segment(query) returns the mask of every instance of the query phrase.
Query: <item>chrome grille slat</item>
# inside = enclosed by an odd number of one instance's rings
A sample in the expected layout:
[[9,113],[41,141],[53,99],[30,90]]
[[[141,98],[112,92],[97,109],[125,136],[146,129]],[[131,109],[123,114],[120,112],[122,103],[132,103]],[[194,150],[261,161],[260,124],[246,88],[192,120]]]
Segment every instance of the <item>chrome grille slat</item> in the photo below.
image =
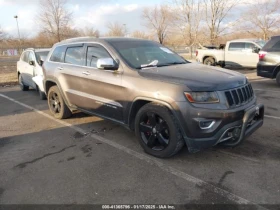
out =
[[253,89],[252,88],[250,84],[245,85],[245,86],[229,90],[228,90],[224,92],[229,106],[230,108],[240,106],[246,103],[247,103],[253,99],[254,95]]

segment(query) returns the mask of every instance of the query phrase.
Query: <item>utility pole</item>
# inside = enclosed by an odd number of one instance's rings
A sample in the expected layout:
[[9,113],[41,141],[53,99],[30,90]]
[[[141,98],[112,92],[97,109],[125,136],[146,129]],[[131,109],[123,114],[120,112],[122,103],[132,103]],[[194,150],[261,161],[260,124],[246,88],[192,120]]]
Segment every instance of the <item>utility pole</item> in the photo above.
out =
[[[20,37],[20,30],[19,30],[19,25],[18,25],[18,16],[16,15],[14,17],[16,19],[16,23],[17,23],[17,29],[18,29],[18,37],[19,37],[19,51],[21,50],[21,37]],[[21,53],[19,52],[19,53]]]

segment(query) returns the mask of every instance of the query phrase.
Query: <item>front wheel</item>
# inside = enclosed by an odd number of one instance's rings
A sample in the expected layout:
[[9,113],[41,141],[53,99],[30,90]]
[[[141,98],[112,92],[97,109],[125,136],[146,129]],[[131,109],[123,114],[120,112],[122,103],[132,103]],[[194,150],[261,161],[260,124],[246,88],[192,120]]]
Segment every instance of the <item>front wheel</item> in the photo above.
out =
[[54,117],[58,119],[64,119],[69,118],[72,114],[71,110],[68,107],[65,103],[59,90],[57,86],[52,86],[49,91],[48,94],[48,102],[49,108]]
[[180,151],[184,145],[184,141],[179,128],[176,121],[174,117],[168,108],[159,104],[151,103],[142,107],[138,112],[136,116],[135,125],[135,132],[140,144],[145,152],[156,157],[165,158],[170,157],[174,155]]

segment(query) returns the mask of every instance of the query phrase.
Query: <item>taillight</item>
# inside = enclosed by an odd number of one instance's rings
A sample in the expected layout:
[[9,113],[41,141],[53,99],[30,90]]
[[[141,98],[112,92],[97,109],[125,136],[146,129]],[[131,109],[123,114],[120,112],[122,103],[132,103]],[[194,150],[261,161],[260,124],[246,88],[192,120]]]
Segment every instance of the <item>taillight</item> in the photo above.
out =
[[260,51],[259,54],[259,60],[263,60],[265,57],[267,53],[268,52],[262,51]]
[[196,51],[196,56],[198,56],[198,51]]

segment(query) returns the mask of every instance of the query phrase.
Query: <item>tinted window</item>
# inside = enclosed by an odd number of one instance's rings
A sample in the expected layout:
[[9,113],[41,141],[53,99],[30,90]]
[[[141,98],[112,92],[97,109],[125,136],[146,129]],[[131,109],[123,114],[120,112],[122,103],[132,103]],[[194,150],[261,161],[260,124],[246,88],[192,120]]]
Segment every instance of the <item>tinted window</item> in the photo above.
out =
[[57,62],[64,62],[65,48],[64,46],[59,46],[61,47],[58,47],[54,50],[52,55],[50,59],[50,61]]
[[106,51],[106,49],[101,46],[92,46],[87,48],[87,66],[93,67],[97,67],[97,60],[100,58],[111,58],[110,54]]
[[245,49],[245,43],[243,42],[237,42],[235,43],[230,43],[229,48],[228,50],[231,51],[241,51]]
[[278,42],[274,44],[271,50],[275,52],[279,52],[280,50],[280,41],[278,41]]
[[49,52],[50,51],[39,51],[41,52],[37,52],[35,53],[37,62],[39,63],[41,58],[46,58]]
[[80,47],[71,47],[67,48],[67,49],[65,57],[65,63],[68,63],[76,65],[83,65],[83,47],[81,46],[82,47],[78,46]]
[[274,51],[280,51],[279,47],[280,37],[275,37],[271,39],[270,39],[262,49],[264,51],[269,51],[267,52]]

